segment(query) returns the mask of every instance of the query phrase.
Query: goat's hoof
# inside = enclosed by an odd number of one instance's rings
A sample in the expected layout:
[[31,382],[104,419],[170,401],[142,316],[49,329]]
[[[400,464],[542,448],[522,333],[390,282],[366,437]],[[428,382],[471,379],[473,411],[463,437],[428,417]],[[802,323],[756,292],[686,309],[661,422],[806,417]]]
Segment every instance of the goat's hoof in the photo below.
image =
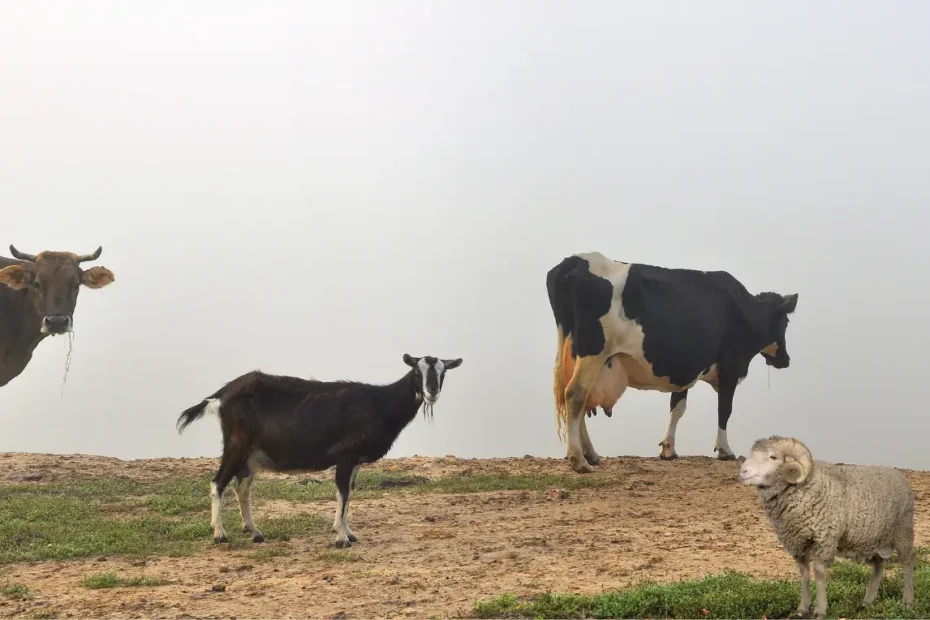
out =
[[214,536],[213,541],[217,544],[224,543],[228,543],[228,538],[224,535],[220,535],[222,536]]
[[585,458],[588,463],[593,466],[598,466],[602,464],[602,461],[598,454],[591,455],[585,454]]
[[253,543],[264,543],[266,540],[262,533],[257,533],[253,534],[252,539]]
[[351,547],[351,542],[348,537],[344,537],[346,538],[341,538],[336,540],[334,544],[335,548],[341,549]]

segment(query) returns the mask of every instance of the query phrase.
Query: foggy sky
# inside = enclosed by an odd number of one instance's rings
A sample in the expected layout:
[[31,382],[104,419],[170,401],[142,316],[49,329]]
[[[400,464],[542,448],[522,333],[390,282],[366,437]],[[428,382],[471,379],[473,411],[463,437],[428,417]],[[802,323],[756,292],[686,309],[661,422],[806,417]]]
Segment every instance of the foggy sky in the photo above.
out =
[[[453,454],[461,457],[561,456],[551,386],[557,334],[544,289],[546,271],[570,253],[596,250],[618,260],[731,272],[751,290],[800,294],[786,339],[792,367],[770,372],[758,357],[736,395],[728,440],[739,455],[757,438],[774,433],[800,436],[819,458],[930,468],[927,449],[928,262],[925,247],[930,211],[930,5],[923,2],[565,2],[477,0],[454,2],[188,2],[128,3],[99,0],[90,4],[6,2],[0,9],[0,249],[89,251],[104,246],[98,263],[115,271],[114,285],[78,296],[72,366],[62,395],[66,340],[44,340],[24,373],[0,390],[0,451],[104,454],[124,458],[220,455],[217,420],[207,417],[178,436],[176,415],[232,378],[251,369],[325,379],[391,382],[406,372],[402,354],[463,357],[464,365],[448,374],[432,426],[417,416],[388,456]],[[594,446],[603,455],[656,455],[668,421],[668,394],[628,390],[609,418],[588,420]],[[693,388],[676,440],[681,455],[713,455],[717,397],[708,385]]]

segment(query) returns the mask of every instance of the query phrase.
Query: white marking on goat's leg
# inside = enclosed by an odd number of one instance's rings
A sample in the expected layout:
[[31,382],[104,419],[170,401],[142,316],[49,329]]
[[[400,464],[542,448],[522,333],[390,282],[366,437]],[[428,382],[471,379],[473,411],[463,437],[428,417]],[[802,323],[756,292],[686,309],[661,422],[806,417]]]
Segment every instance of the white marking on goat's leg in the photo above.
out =
[[358,541],[357,536],[353,533],[348,524],[348,508],[354,489],[355,479],[360,466],[356,465],[353,469],[350,478],[349,493],[343,508],[344,513],[343,520],[344,528],[349,541],[353,543]]
[[686,411],[687,403],[687,399],[683,398],[674,405],[670,412],[669,424],[665,435],[660,443],[660,459],[667,460],[677,459],[678,455],[675,448],[677,426]]
[[228,541],[224,531],[222,521],[222,497],[219,492],[216,482],[211,482],[210,488],[212,517],[211,518],[211,525],[214,531],[214,542],[220,543]]
[[251,506],[251,488],[254,476],[249,477],[239,480],[234,490],[238,500],[243,523],[243,531],[251,535],[253,542],[260,543],[266,541],[263,535],[254,524]]
[[718,428],[715,449],[718,454],[718,459],[722,455],[734,455],[734,453],[730,447],[727,440],[727,433],[726,429]]

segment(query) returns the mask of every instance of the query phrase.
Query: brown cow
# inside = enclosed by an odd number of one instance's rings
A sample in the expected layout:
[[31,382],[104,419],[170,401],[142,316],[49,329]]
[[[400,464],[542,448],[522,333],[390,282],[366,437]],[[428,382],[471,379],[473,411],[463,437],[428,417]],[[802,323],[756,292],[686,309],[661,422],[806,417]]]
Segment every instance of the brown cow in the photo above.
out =
[[46,251],[36,255],[21,253],[11,245],[10,250],[16,260],[0,257],[0,285],[0,312],[0,388],[21,374],[31,359],[33,352],[40,342],[48,336],[72,332],[74,311],[81,284],[97,290],[115,281],[114,275],[108,268],[97,266],[82,271],[80,263],[98,259],[102,251],[101,246],[92,254],[80,256],[69,252]]

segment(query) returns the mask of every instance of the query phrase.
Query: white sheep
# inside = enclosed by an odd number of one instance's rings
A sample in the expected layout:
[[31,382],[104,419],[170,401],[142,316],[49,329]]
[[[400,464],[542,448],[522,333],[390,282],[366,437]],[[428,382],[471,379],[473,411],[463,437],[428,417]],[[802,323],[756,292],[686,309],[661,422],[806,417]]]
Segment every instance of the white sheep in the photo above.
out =
[[794,558],[800,571],[801,599],[797,614],[807,617],[811,603],[809,563],[813,561],[817,598],[815,618],[826,618],[826,571],[838,557],[872,564],[872,572],[863,602],[865,608],[875,602],[886,562],[895,550],[903,567],[904,588],[903,601],[905,606],[913,606],[915,553],[914,534],[914,495],[911,486],[900,472],[887,467],[833,464],[814,460],[805,444],[794,438],[773,436],[757,440],[739,472],[739,481],[757,488],[766,515],[779,541]]

